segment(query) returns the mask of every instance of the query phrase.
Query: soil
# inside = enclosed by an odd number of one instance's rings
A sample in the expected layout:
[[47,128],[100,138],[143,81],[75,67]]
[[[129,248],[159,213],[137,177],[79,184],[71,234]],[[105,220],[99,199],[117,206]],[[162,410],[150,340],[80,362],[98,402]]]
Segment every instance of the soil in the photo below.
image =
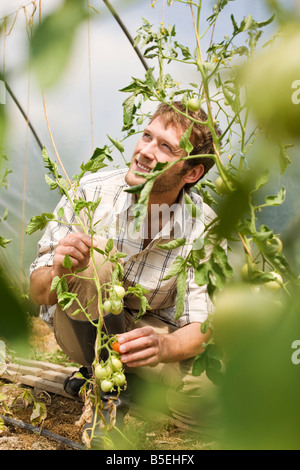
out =
[[[34,390],[27,387],[8,383],[0,380],[0,414],[27,423],[31,423],[32,405],[26,405],[21,395],[27,389],[34,395],[35,399],[45,405],[47,415],[42,424],[37,425],[41,429],[47,430],[74,443],[82,445],[81,431],[77,423],[83,413],[83,401],[43,392],[36,394]],[[193,433],[176,427],[168,418],[155,422],[155,420],[146,421],[140,417],[129,413],[125,418],[125,425],[124,434],[128,435],[134,429],[134,448],[141,450],[175,450],[194,449],[209,450],[214,448],[214,443]],[[32,431],[9,425],[2,426],[0,421],[0,450],[74,450],[72,446],[54,440]],[[34,318],[33,323],[31,343],[37,354],[42,354],[42,360],[47,360],[47,357],[59,356],[62,352],[59,348],[51,331],[39,318]]]

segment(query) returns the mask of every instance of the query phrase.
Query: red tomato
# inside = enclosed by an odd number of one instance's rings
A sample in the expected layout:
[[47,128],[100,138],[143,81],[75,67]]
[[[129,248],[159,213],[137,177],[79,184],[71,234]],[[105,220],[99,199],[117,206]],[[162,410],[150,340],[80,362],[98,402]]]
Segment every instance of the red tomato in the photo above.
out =
[[115,341],[112,345],[112,349],[117,352],[119,353],[120,351],[120,345],[118,341],[116,343]]

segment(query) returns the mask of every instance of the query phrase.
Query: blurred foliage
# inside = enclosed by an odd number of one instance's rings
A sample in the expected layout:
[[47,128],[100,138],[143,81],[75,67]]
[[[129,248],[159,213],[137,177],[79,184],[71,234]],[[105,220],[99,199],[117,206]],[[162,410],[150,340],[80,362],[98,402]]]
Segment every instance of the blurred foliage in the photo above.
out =
[[226,358],[226,370],[219,388],[219,397],[221,405],[219,428],[216,432],[217,438],[223,447],[228,449],[283,450],[300,448],[300,409],[299,398],[300,386],[299,361],[292,360],[292,355],[298,353],[292,347],[300,327],[299,306],[299,291],[295,289],[291,298],[279,302],[266,293],[256,293],[239,285],[234,285],[220,297],[217,304],[215,320],[215,336],[222,345]]
[[274,40],[271,49],[260,54],[251,62],[244,72],[244,78],[249,84],[249,106],[254,112],[260,124],[269,136],[279,142],[290,143],[300,139],[300,109],[299,102],[300,74],[300,21],[294,21],[283,25],[277,36]]
[[1,269],[0,274],[0,296],[1,300],[0,317],[0,338],[6,342],[17,354],[23,355],[28,353],[29,325],[29,318],[26,299],[21,297],[16,289],[12,285]]
[[61,77],[68,63],[76,32],[82,23],[88,16],[88,12],[85,0],[66,0],[53,13],[45,17],[34,29],[32,39],[32,66],[40,81],[42,87],[49,87],[54,85]]

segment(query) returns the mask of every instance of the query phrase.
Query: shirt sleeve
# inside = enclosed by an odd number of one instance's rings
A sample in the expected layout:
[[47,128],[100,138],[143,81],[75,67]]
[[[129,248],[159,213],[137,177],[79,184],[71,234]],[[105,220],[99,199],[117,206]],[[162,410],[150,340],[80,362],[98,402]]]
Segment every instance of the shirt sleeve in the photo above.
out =
[[[201,323],[205,321],[209,315],[213,314],[213,303],[207,291],[207,285],[199,286],[195,281],[195,273],[193,268],[188,269],[187,288],[185,299],[185,308],[183,314],[178,321],[178,326],[180,327],[193,322],[197,322]],[[205,226],[211,223],[216,219],[216,215],[212,209],[206,204],[204,204],[204,212]],[[205,263],[209,260],[213,246],[212,244],[206,244],[205,257],[200,263]],[[226,240],[221,240],[220,245],[227,251],[227,244]]]
[[195,282],[194,273],[194,269],[190,268],[188,271],[187,286],[187,290],[185,298],[185,305],[184,312],[177,322],[179,327],[186,326],[184,325],[194,322],[202,323],[207,319],[208,315],[212,313],[213,309],[213,305],[211,300],[208,294],[206,285],[200,286]]

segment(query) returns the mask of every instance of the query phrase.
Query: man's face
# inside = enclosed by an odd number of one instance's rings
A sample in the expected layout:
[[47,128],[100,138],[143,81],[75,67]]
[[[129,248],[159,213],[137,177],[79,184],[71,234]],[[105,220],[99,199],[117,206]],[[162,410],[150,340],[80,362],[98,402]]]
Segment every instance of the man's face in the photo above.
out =
[[[157,117],[146,127],[135,148],[128,172],[125,179],[128,185],[131,186],[141,184],[146,180],[141,176],[135,175],[135,171],[141,172],[146,174],[153,170],[157,163],[171,162],[177,160],[182,154],[183,150],[179,147],[179,143],[184,131],[180,128],[172,126],[166,127],[162,117]],[[152,189],[152,193],[173,192],[180,191],[184,185],[182,169],[184,162],[182,161],[177,163],[166,172],[156,178]]]

